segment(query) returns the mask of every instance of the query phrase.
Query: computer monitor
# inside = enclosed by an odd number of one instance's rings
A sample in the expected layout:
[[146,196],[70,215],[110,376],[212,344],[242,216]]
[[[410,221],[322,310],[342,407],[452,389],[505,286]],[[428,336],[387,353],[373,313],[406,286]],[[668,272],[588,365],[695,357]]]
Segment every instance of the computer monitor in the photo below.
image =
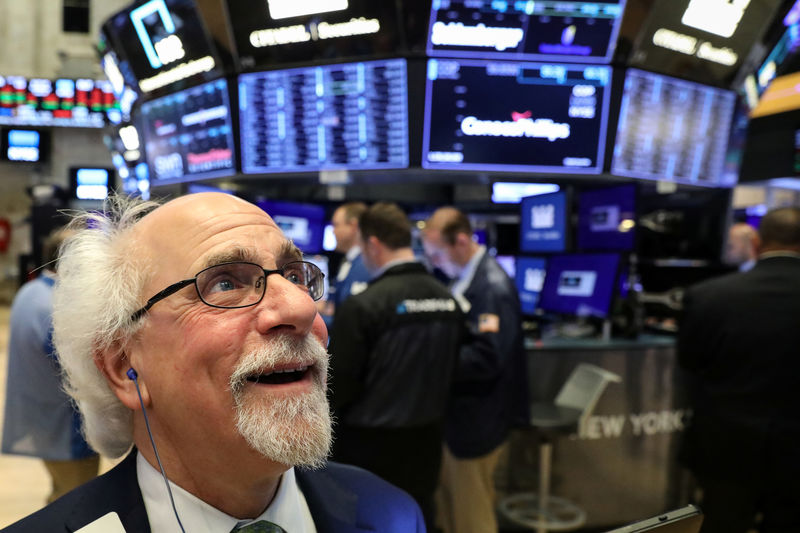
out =
[[540,307],[545,311],[554,313],[580,316],[603,317],[608,315],[616,283],[619,258],[619,254],[566,254],[554,256],[548,259],[545,278],[540,298]]
[[107,198],[110,189],[114,188],[114,180],[115,174],[113,169],[107,168],[77,167],[72,167],[69,169],[70,175],[70,194],[72,198],[80,200],[103,200]]
[[543,287],[546,273],[546,259],[541,257],[518,257],[516,261],[515,279],[520,301],[522,312],[525,314],[534,314],[538,307],[539,298]]
[[635,204],[636,186],[631,184],[614,187],[589,190],[581,192],[578,197],[578,220],[577,243],[579,249],[589,251],[611,250],[628,251],[633,250],[635,242]]
[[303,253],[315,254],[323,251],[323,237],[325,214],[324,208],[318,205],[289,202],[283,202],[262,200],[255,203],[266,212],[267,212],[284,233]]
[[567,224],[567,199],[565,191],[555,193],[526,197],[520,203],[521,216],[520,235],[520,252],[562,252],[566,250]]

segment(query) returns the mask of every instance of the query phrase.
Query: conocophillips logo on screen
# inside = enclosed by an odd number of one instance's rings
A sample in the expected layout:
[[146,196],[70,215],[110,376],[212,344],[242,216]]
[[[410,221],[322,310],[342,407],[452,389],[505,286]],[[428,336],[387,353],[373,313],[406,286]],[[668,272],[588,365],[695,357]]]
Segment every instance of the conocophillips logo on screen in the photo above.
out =
[[547,118],[531,118],[531,111],[519,112],[513,111],[511,115],[512,121],[486,120],[481,120],[474,116],[467,116],[461,121],[460,128],[464,134],[472,136],[521,137],[545,138],[552,142],[558,139],[567,139],[570,134],[570,125],[566,123],[559,123]]

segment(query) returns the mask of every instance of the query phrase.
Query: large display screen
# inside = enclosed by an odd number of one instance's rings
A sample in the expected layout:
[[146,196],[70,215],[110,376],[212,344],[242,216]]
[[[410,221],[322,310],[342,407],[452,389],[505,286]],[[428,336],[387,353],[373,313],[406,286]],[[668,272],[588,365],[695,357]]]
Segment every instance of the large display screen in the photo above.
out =
[[292,172],[342,168],[353,169],[408,168],[409,147],[406,61],[402,59],[332,65],[244,74],[239,77],[239,107],[242,169],[244,173]]
[[395,54],[410,47],[408,41],[419,41],[422,48],[427,27],[428,12],[424,2],[408,1],[404,3],[368,0],[225,0],[241,71],[269,67],[279,63],[296,62],[363,56],[383,56]]
[[601,2],[567,1],[455,0],[433,0],[428,48],[428,54],[452,57],[502,57],[520,60],[543,60],[597,62],[610,62],[626,0],[609,0]]
[[563,252],[566,247],[568,214],[566,193],[560,192],[524,198],[520,204],[521,215],[520,232],[520,251],[525,252]]
[[522,312],[526,314],[533,314],[537,311],[539,297],[543,287],[546,271],[546,259],[539,257],[517,257],[516,262],[515,279],[519,296]]
[[305,254],[315,254],[323,251],[323,237],[325,221],[325,211],[323,207],[311,204],[263,200],[255,203],[271,217],[289,239]]
[[540,299],[540,306],[544,311],[573,315],[603,317],[608,314],[617,278],[619,256],[615,254],[587,254],[583,255],[564,255],[549,257],[546,273]]
[[114,95],[110,82],[102,80],[80,79],[58,79],[54,80],[38,78],[29,79],[19,76],[0,76],[0,124],[23,126],[52,126],[102,128],[109,113],[119,112],[119,106]]
[[145,154],[153,184],[182,181],[187,179],[217,177],[231,175],[235,172],[234,149],[227,82],[223,79],[174,93],[168,96],[141,104],[141,122],[145,144]]
[[699,185],[720,185],[735,102],[735,93],[636,69],[629,69],[625,81],[611,169],[613,174],[638,178],[666,180]]
[[209,38],[193,0],[149,0],[114,14],[104,26],[104,33],[115,37],[113,46],[120,47],[141,92],[148,93],[189,80],[193,81],[214,79],[223,73],[213,42]]
[[582,191],[578,197],[578,219],[577,240],[578,248],[585,250],[613,250],[626,251],[634,249],[636,220],[635,205],[636,185],[623,185],[615,187]]
[[103,200],[107,198],[109,191],[114,185],[113,181],[114,173],[112,169],[106,168],[74,167],[70,167],[70,187],[71,197],[80,200]]
[[422,166],[431,169],[466,169],[490,171],[524,171],[598,174],[602,168],[612,68],[604,66],[432,59],[428,61]]

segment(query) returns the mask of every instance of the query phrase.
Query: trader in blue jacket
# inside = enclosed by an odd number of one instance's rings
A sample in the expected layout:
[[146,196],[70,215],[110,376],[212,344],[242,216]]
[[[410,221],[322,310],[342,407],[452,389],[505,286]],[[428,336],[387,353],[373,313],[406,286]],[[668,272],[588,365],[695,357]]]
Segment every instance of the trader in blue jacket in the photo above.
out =
[[84,415],[84,432],[91,447],[110,457],[128,456],[108,473],[72,491],[40,511],[6,528],[7,532],[81,531],[127,532],[317,532],[425,532],[420,509],[408,495],[364,470],[326,462],[331,440],[331,423],[326,395],[327,331],[314,303],[323,295],[322,273],[302,255],[264,210],[234,196],[218,193],[201,193],[180,197],[161,206],[116,198],[105,213],[89,213],[74,223],[83,229],[66,242],[59,264],[59,281],[54,291],[54,341],[66,374],[66,388]]
[[438,507],[445,533],[490,533],[498,530],[494,509],[493,473],[512,425],[526,422],[528,406],[520,306],[515,284],[486,249],[473,240],[473,232],[468,216],[453,207],[444,207],[436,210],[427,221],[423,234],[423,244],[432,263],[453,279],[451,291],[466,313],[469,329],[468,340],[461,346],[445,428],[445,445]]

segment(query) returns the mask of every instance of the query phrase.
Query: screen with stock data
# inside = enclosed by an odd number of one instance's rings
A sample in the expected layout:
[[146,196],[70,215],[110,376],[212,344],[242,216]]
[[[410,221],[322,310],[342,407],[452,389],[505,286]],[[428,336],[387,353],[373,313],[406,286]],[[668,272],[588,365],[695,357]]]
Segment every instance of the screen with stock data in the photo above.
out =
[[625,0],[598,2],[568,1],[461,0],[433,0],[428,50],[429,55],[456,57],[501,57],[520,60],[544,60],[598,62],[608,62],[612,56],[617,33],[624,9]]
[[428,61],[422,163],[424,168],[461,169],[492,171],[530,171],[584,174],[598,174],[602,168],[612,68],[604,66],[465,60],[432,59]]
[[406,168],[409,163],[407,84],[406,63],[404,59],[329,65],[245,74],[239,76],[239,101],[242,169],[244,173],[295,172],[331,169],[361,169]]
[[227,83],[224,79],[207,83],[141,104],[141,111],[146,157],[151,173],[151,179],[156,182],[174,182],[188,179],[218,177],[231,175],[235,172],[233,139]]
[[735,102],[735,93],[728,91],[630,68],[625,81],[611,169],[613,174],[637,178],[668,180],[684,183],[711,186],[722,185],[723,173],[728,139]]

